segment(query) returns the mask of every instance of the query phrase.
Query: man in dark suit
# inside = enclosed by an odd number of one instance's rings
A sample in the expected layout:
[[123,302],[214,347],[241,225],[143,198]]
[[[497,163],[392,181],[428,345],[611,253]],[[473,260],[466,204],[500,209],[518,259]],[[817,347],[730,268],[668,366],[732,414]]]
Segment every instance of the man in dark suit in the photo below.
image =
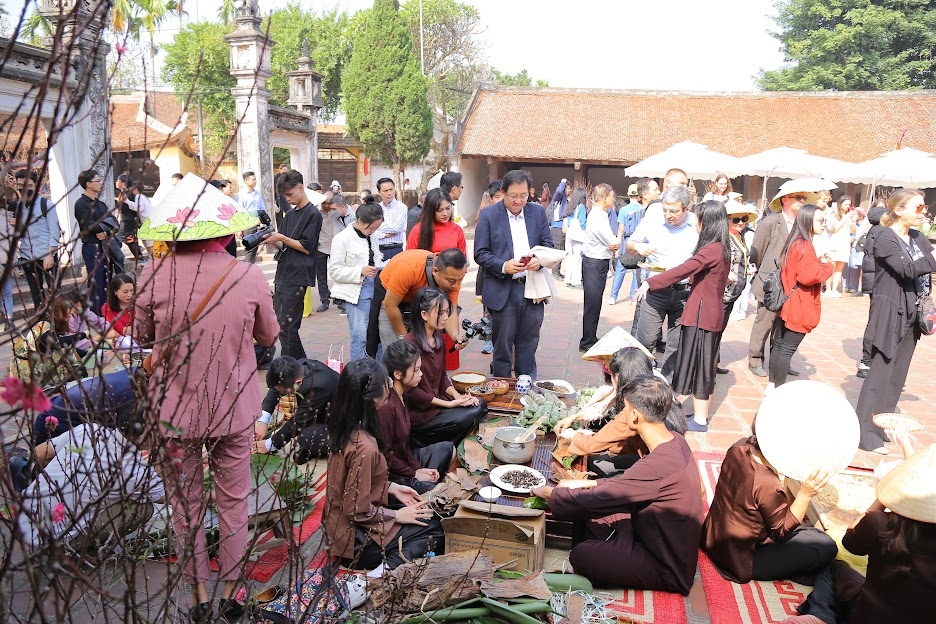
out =
[[[773,327],[777,314],[768,310],[763,304],[764,291],[763,286],[765,280],[778,266],[781,255],[796,215],[801,207],[808,203],[815,204],[817,194],[800,190],[799,180],[790,180],[782,185],[777,195],[770,203],[770,209],[774,212],[758,222],[750,252],[750,261],[757,266],[757,272],[752,281],[752,291],[758,302],[757,314],[750,335],[748,363],[750,370],[759,377],[768,377],[764,366],[764,355],[765,345]],[[789,370],[790,375],[799,375],[799,371]]]
[[527,374],[536,378],[535,352],[538,346],[540,329],[544,318],[545,302],[526,299],[524,295],[527,272],[540,269],[542,263],[529,251],[536,246],[554,247],[549,224],[541,205],[528,202],[532,179],[531,174],[523,169],[507,172],[503,180],[505,199],[481,212],[475,231],[474,259],[484,273],[482,300],[491,314],[494,346],[491,373],[502,378]]

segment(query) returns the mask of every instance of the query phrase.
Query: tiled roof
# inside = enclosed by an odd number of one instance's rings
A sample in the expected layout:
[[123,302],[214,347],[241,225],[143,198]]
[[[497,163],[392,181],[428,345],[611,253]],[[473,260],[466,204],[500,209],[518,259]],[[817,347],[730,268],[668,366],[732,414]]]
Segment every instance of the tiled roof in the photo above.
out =
[[358,148],[362,147],[360,143],[346,134],[346,126],[337,124],[318,124],[317,129],[318,138],[317,140],[319,149],[355,147]]
[[110,102],[111,143],[113,151],[133,151],[154,148],[166,143],[177,144],[186,140],[192,123],[185,113],[184,107],[173,93],[150,93],[146,94],[138,93],[122,96],[112,96]]
[[461,155],[530,160],[585,161],[632,164],[682,141],[696,141],[714,150],[739,157],[782,146],[804,149],[813,154],[854,162],[868,160],[894,149],[905,129],[902,146],[936,153],[936,91],[870,92],[808,92],[703,93],[496,87],[482,84],[467,114],[458,145]]

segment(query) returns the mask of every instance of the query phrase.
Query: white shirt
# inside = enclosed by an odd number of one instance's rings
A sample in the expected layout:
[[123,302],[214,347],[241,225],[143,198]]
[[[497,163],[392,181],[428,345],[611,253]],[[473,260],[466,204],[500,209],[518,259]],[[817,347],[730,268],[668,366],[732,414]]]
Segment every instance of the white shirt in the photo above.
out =
[[405,204],[395,199],[388,205],[380,204],[383,210],[384,216],[384,221],[375,233],[380,245],[402,245],[405,239],[407,208]]
[[615,254],[607,246],[618,242],[616,235],[611,229],[609,217],[606,211],[596,206],[588,213],[586,225],[586,237],[582,252],[584,256],[593,259],[611,259]]
[[[512,260],[518,260],[524,256],[529,254],[531,248],[529,244],[529,239],[522,210],[516,217],[507,210],[507,215],[513,247],[514,254]],[[518,279],[522,277],[526,277],[526,270],[512,275],[513,279]]]
[[165,494],[163,485],[152,466],[142,459],[140,451],[116,430],[93,424],[83,424],[50,440],[57,453],[39,477],[24,491],[23,506],[16,519],[26,542],[34,547],[40,545],[40,527],[55,536],[71,538],[79,534],[105,506],[127,499],[149,502],[161,499]]

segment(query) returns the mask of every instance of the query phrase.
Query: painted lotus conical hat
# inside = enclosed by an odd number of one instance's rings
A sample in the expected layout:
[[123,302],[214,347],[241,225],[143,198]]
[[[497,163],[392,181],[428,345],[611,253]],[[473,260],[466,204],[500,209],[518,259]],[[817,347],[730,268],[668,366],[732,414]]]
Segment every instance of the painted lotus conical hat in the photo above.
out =
[[244,207],[195,174],[189,173],[170,191],[142,224],[138,232],[139,239],[158,241],[195,241],[223,237],[259,225],[258,218],[248,213]]

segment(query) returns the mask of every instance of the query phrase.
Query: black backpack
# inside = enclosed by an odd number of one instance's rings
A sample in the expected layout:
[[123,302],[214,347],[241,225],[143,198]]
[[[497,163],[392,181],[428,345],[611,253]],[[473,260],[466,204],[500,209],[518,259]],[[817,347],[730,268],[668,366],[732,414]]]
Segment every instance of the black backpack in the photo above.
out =
[[763,288],[764,292],[763,303],[766,308],[770,311],[779,313],[786,302],[798,286],[798,283],[793,286],[789,293],[784,292],[781,276],[781,268],[777,262],[777,268],[769,274],[764,281]]

